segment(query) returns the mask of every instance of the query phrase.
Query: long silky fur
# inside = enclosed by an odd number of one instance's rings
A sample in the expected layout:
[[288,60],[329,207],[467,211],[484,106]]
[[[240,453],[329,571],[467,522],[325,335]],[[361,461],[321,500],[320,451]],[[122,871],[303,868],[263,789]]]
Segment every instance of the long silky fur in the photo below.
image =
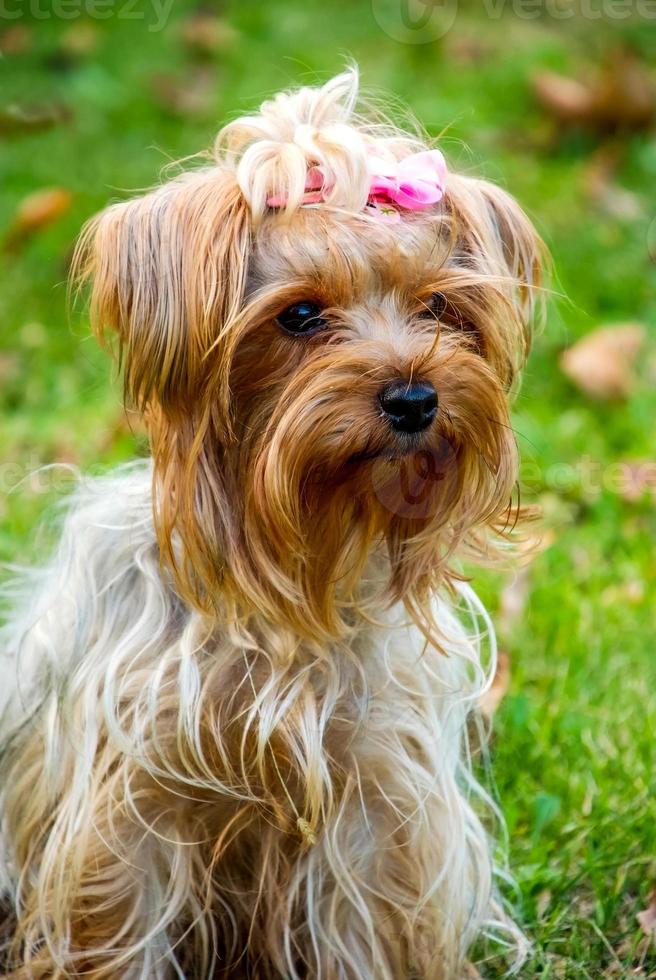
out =
[[470,588],[459,586],[461,624],[451,604],[436,598],[434,613],[443,637],[440,649],[427,644],[400,607],[389,612],[380,626],[358,624],[348,642],[321,651],[295,642],[261,622],[216,633],[202,615],[185,608],[161,575],[151,515],[150,463],[131,465],[106,478],[82,482],[70,502],[58,551],[48,567],[22,580],[20,610],[2,632],[2,649],[15,660],[3,679],[16,681],[2,727],[1,803],[8,891],[17,925],[10,953],[24,962],[9,976],[165,978],[173,976],[352,977],[455,976],[465,951],[481,929],[509,928],[492,900],[490,842],[476,812],[485,795],[473,777],[464,743],[466,718],[494,672],[495,648],[490,621]]
[[[492,935],[520,962],[524,941],[497,899],[489,812],[495,810],[472,770],[466,735],[478,700],[494,673],[496,647],[489,619],[456,565],[457,556],[494,560],[518,463],[507,405],[526,354],[542,248],[528,220],[508,195],[482,181],[450,174],[447,197],[435,214],[408,217],[392,229],[365,215],[368,149],[396,159],[423,147],[420,138],[353,116],[358,77],[349,71],[323,87],[280,96],[220,134],[212,162],[95,218],[82,236],[74,267],[92,285],[91,320],[98,334],[117,333],[127,400],[143,411],[153,457],[96,480],[82,480],[70,500],[58,550],[48,565],[9,582],[7,623],[0,636],[0,881],[9,908],[4,956],[11,980],[34,978],[281,978],[306,980],[458,980],[473,942]],[[395,377],[432,379],[441,401],[438,422],[417,447],[436,468],[423,509],[407,512],[399,474],[414,460],[412,444],[396,445],[376,405],[379,388]],[[306,344],[282,335],[275,316],[308,294],[321,302],[331,325],[326,335]],[[318,162],[331,177],[327,201],[315,209],[299,208],[307,167]],[[450,304],[442,320],[421,316],[432,292],[442,291]],[[271,215],[265,203],[269,193],[284,194],[288,207]]]

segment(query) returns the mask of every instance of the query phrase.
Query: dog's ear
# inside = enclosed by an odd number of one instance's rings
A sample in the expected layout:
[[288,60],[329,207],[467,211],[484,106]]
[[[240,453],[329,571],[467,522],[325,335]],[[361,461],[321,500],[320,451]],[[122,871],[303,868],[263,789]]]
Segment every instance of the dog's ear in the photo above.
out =
[[510,386],[523,365],[530,348],[532,330],[543,311],[543,291],[541,287],[547,259],[547,251],[533,224],[514,198],[501,188],[488,181],[456,175],[450,179],[447,205],[452,224],[453,249],[457,254],[457,264],[472,277],[469,286],[476,291],[476,300],[484,313],[483,341],[487,352],[505,383]]
[[81,237],[74,261],[74,277],[92,284],[90,309],[92,324],[102,339],[109,329],[117,332],[127,400],[142,409],[151,408],[172,416],[196,403],[211,369],[216,379],[216,357],[230,361],[230,326],[241,305],[245,285],[250,234],[248,210],[233,174],[214,167],[182,175],[139,199],[110,206],[88,224]]
[[233,174],[215,166],[182,175],[139,199],[110,206],[88,224],[80,239],[73,265],[74,278],[91,284],[90,320],[101,339],[109,332],[117,333],[127,401],[137,406],[145,415],[154,462],[154,516],[161,557],[173,572],[180,594],[206,608],[209,583],[222,574],[222,562],[230,550],[230,531],[233,521],[230,498],[222,481],[221,453],[231,434],[229,394],[230,368],[239,333],[234,328],[243,303],[251,235],[249,210]]

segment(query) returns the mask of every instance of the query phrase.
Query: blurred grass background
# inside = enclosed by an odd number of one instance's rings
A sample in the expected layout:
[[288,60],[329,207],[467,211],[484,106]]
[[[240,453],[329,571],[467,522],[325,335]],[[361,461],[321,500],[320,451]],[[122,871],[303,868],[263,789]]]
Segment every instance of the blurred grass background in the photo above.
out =
[[[536,948],[521,976],[561,978],[656,977],[656,958],[635,918],[656,884],[654,789],[656,717],[654,627],[656,514],[653,488],[642,484],[629,493],[604,478],[617,464],[655,461],[656,368],[654,287],[656,139],[648,110],[642,120],[630,119],[632,95],[613,76],[613,63],[628,59],[648,102],[656,55],[656,11],[629,2],[476,3],[471,0],[404,9],[415,19],[402,18],[404,0],[275,0],[198,7],[190,0],[175,0],[167,11],[146,0],[116,0],[97,8],[88,0],[50,6],[39,0],[15,1],[0,12],[0,406],[0,560],[19,561],[35,555],[31,529],[50,496],[26,474],[42,463],[65,461],[89,468],[127,458],[144,446],[129,430],[106,358],[88,336],[85,314],[68,312],[65,283],[72,245],[83,220],[112,200],[154,182],[165,163],[209,146],[220,123],[282,87],[333,74],[349,55],[360,63],[365,88],[401,97],[434,135],[447,128],[443,144],[452,165],[503,182],[529,211],[554,253],[558,279],[547,328],[537,341],[515,412],[520,449],[531,474],[522,496],[544,508],[550,543],[518,579],[488,575],[481,578],[484,598],[498,613],[502,643],[510,658],[512,680],[495,718],[494,771],[510,837],[511,865],[520,885],[520,914]],[[623,397],[594,400],[565,376],[558,363],[562,351],[599,326],[630,321],[642,324],[646,340]],[[587,113],[570,120],[553,76],[545,100],[535,75],[554,71],[594,87],[598,72],[612,90],[606,119]],[[54,189],[50,199],[38,199],[31,224],[19,212],[29,194]],[[498,966],[482,964],[482,976],[499,976]],[[454,16],[448,31],[438,20]]]

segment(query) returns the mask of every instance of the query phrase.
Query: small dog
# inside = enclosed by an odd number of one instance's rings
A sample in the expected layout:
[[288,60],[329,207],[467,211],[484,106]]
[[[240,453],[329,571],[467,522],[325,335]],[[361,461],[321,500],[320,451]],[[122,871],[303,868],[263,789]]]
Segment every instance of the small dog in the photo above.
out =
[[128,401],[143,413],[153,457],[81,484],[70,503],[58,551],[46,568],[26,575],[2,636],[4,706],[0,734],[2,883],[9,913],[4,975],[14,978],[288,978],[292,980],[445,980],[462,977],[473,940],[495,933],[516,949],[522,938],[495,895],[493,850],[479,812],[489,802],[473,775],[466,746],[470,718],[495,666],[491,624],[455,562],[463,558],[489,561],[506,540],[517,461],[507,402],[527,353],[542,259],[540,239],[509,195],[485,181],[448,172],[442,152],[374,116],[356,116],[357,74],[352,68],[322,86],[280,95],[221,131],[210,160],[143,196],[105,209],[83,233],[74,264],[80,278],[92,282],[91,319],[100,335],[115,331]]

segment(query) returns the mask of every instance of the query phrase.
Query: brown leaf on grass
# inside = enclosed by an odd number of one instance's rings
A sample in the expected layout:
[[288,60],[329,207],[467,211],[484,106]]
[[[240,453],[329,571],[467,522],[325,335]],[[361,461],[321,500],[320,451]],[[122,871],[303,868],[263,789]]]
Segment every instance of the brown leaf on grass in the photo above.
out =
[[607,63],[595,91],[596,97],[595,101],[597,116],[601,123],[611,127],[637,129],[646,128],[653,122],[656,108],[656,94],[652,77],[646,67],[632,50],[626,47],[619,47],[611,52]]
[[656,937],[656,887],[650,892],[649,899],[649,904],[647,908],[637,914],[636,918],[641,928],[645,934],[651,937]]
[[479,65],[488,62],[494,55],[494,47],[478,35],[453,32],[449,32],[444,41],[445,52],[450,60],[458,64],[473,65]]
[[5,55],[17,55],[22,54],[29,50],[32,44],[33,38],[33,32],[28,26],[21,24],[16,24],[5,29],[0,35],[0,52]]
[[9,250],[14,249],[36,233],[59,218],[70,209],[72,198],[71,192],[62,188],[47,188],[28,195],[19,205],[5,239],[5,249]]
[[511,674],[510,654],[501,648],[498,652],[496,671],[490,687],[478,698],[478,709],[485,719],[491,720],[509,689]]
[[656,96],[653,81],[646,68],[633,51],[623,46],[611,51],[605,64],[599,72],[584,81],[551,72],[539,72],[532,77],[532,85],[535,97],[556,122],[566,127],[577,126],[602,133],[630,130],[641,130],[650,127],[656,113]]
[[639,197],[619,184],[614,178],[624,158],[624,148],[617,143],[603,144],[590,158],[583,171],[583,189],[598,206],[611,216],[627,220],[635,220],[643,213],[643,207]]
[[158,74],[153,77],[152,82],[153,92],[156,100],[160,106],[175,115],[186,117],[200,117],[208,115],[214,107],[215,103],[216,81],[214,72],[208,67],[196,69],[184,77],[170,74]]
[[596,329],[561,354],[560,366],[568,378],[582,391],[589,396],[602,400],[621,399],[629,396],[634,386],[633,364],[644,342],[645,334],[643,326],[637,323],[628,323]]
[[534,93],[538,100],[547,111],[559,121],[572,124],[585,120],[590,114],[592,110],[592,94],[588,86],[582,82],[549,71],[535,73],[531,80]]
[[78,23],[73,25],[59,37],[58,45],[47,54],[43,63],[53,72],[67,72],[73,69],[85,58],[92,54],[97,46],[98,40],[98,32],[94,24]]
[[19,369],[19,362],[18,357],[14,354],[8,354],[2,353],[0,356],[0,384],[13,380],[17,376]]
[[12,103],[0,108],[0,135],[13,136],[20,136],[47,130],[72,119],[72,113],[69,107],[61,103],[54,103],[42,105],[29,105]]
[[544,920],[551,905],[553,896],[551,889],[545,888],[537,895],[536,904],[536,909],[539,921]]
[[80,22],[71,25],[62,35],[60,41],[60,50],[73,58],[80,58],[88,55],[94,52],[98,46],[99,38],[99,30],[94,24]]
[[211,56],[230,47],[236,39],[238,33],[227,21],[207,13],[198,12],[184,21],[182,25],[182,39],[193,53],[203,56]]
[[[622,939],[613,945],[616,958],[601,974],[603,980],[625,980],[629,977],[639,980],[653,980],[656,976],[653,966],[654,935],[649,933],[642,935],[636,943],[635,926],[635,900],[630,891],[624,894],[620,908],[614,915],[615,934]],[[649,901],[653,901],[653,891]]]

